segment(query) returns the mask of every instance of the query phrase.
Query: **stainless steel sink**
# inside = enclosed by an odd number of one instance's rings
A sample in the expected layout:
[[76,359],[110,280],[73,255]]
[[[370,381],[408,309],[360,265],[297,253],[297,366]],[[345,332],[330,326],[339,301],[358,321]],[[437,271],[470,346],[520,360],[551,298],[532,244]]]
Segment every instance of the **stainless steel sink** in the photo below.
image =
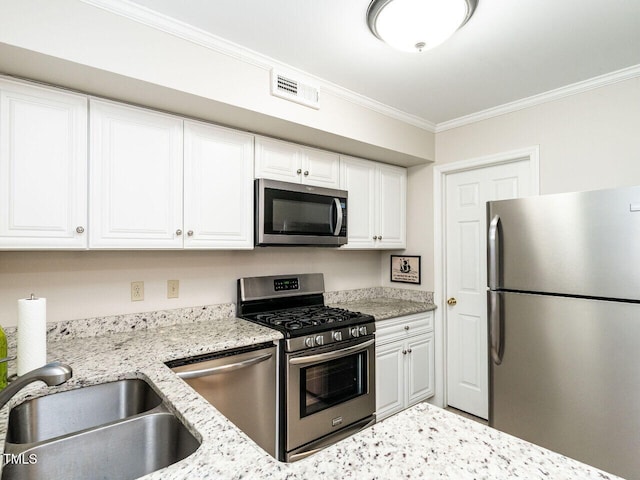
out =
[[123,380],[55,394],[28,401],[16,407],[10,412],[4,459],[6,463],[2,471],[2,480],[21,479],[35,480],[56,478],[75,479],[133,479],[178,462],[196,451],[200,443],[167,407],[149,385],[141,380]]
[[6,441],[12,443],[31,443],[45,440],[123,419],[158,407],[163,402],[147,382],[136,379],[130,379],[101,384],[49,395],[27,401],[12,409],[10,413]]

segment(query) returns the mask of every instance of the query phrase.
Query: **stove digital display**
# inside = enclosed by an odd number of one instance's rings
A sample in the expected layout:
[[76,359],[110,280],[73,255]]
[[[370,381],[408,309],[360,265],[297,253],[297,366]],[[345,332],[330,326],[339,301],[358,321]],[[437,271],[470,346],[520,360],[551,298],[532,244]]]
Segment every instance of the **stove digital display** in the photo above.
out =
[[299,290],[299,285],[298,278],[289,278],[285,279],[278,279],[274,280],[274,291],[278,291]]

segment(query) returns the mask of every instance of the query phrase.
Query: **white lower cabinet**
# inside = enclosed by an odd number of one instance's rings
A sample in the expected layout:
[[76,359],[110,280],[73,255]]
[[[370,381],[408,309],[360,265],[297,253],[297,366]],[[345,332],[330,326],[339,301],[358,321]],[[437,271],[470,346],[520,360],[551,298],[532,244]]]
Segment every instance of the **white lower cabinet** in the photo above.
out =
[[428,398],[434,395],[434,349],[433,316],[432,312],[428,312],[376,322],[376,419],[380,420]]

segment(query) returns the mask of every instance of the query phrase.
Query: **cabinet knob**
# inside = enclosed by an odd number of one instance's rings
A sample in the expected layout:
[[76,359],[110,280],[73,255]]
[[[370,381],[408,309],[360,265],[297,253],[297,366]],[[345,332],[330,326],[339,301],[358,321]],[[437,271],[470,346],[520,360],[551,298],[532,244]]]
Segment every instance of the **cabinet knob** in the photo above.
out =
[[373,236],[373,240],[377,240],[378,237],[377,236]]
[[301,169],[297,169],[296,173],[299,175],[303,172],[302,171]]
[[453,297],[452,297],[447,300],[447,304],[451,306],[455,306],[457,303],[457,299]]
[[194,235],[194,234],[193,230],[189,230],[187,233],[188,236],[190,237]]
[[183,234],[181,233],[183,233],[181,229],[177,229],[176,231],[176,235],[179,236]]
[[404,356],[405,355],[407,354],[407,350],[403,350],[402,352]]
[[407,331],[411,328],[409,327],[411,326],[407,325],[403,328]]
[[410,350],[409,348],[407,352],[410,354],[412,353],[412,349],[410,347]]
[[84,233],[85,229],[83,228],[85,227],[79,226],[76,228],[76,232],[79,234],[80,234]]
[[309,171],[305,171],[304,174],[304,176],[308,176],[309,175]]
[[378,236],[378,240],[382,240],[383,237],[382,236]]

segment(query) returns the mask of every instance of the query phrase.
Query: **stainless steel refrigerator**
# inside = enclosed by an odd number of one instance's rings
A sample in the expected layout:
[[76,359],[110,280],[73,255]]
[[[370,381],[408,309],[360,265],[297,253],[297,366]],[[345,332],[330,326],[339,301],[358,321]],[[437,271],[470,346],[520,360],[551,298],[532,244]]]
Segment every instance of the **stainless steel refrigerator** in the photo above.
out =
[[628,479],[640,479],[640,186],[619,189],[562,194],[492,202],[487,203],[488,239],[488,296],[490,387],[489,425],[498,429]]

